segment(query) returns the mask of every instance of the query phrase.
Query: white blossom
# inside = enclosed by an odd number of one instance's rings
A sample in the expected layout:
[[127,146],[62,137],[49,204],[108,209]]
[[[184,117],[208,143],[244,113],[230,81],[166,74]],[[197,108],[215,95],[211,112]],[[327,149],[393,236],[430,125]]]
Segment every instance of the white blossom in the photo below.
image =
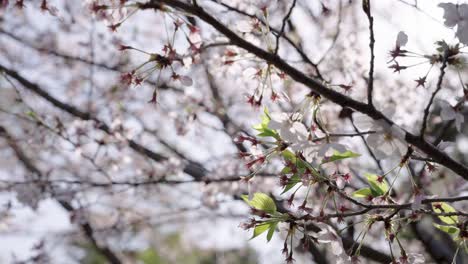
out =
[[442,3],[438,6],[444,9],[444,13],[445,25],[449,27],[453,27],[457,26],[456,35],[462,44],[468,44],[468,4]]
[[185,86],[192,86],[193,82],[193,81],[189,76],[181,75],[179,79],[180,83]]
[[311,235],[316,238],[319,243],[323,243],[327,244],[330,243],[331,248],[331,252],[336,256],[340,256],[344,253],[343,244],[341,238],[332,227],[326,224],[322,223],[318,223],[316,224],[321,230],[321,231],[317,233]]
[[253,30],[253,26],[251,22],[252,21],[245,20],[241,20],[243,21],[239,21],[236,26],[237,30],[243,33],[248,33],[252,31]]
[[400,31],[397,36],[396,45],[398,48],[402,47],[406,45],[408,41],[408,36],[402,31]]
[[461,112],[456,110],[453,106],[446,101],[440,99],[439,104],[441,108],[441,112],[440,113],[442,120],[446,121],[455,120],[456,128],[460,133],[462,129],[462,125],[464,121],[464,117],[462,113]]
[[405,151],[407,146],[405,142],[405,132],[401,128],[396,125],[391,126],[386,122],[382,120],[376,120],[371,130],[377,131],[376,133],[368,135],[367,140],[368,144],[375,150],[375,154],[377,158],[381,159],[391,155],[396,152],[400,155]]
[[422,200],[426,197],[421,193],[417,193],[419,194],[415,195],[414,200],[411,206],[411,209],[414,210],[418,210],[422,209],[423,205],[422,204]]
[[397,263],[404,264],[421,264],[425,263],[425,259],[423,255],[419,253],[407,253],[405,259],[404,257],[400,257],[399,261],[397,261]]
[[335,150],[341,153],[346,151],[347,149],[348,148],[344,145],[339,143],[333,142],[329,142],[331,143],[322,144],[319,150],[318,151],[318,156],[325,156],[329,150]]
[[272,129],[277,130],[281,138],[287,142],[292,144],[305,141],[309,137],[309,133],[307,129],[303,123],[296,121],[301,119],[301,116],[298,114],[293,114],[293,115],[285,113],[270,113],[271,120],[268,126]]
[[38,206],[39,202],[44,199],[43,195],[42,194],[42,190],[35,184],[30,183],[32,184],[27,183],[29,184],[21,184],[17,185],[14,189],[16,193],[17,200],[24,205],[28,206],[35,210]]
[[437,146],[438,149],[442,151],[447,152],[449,148],[451,148],[455,146],[455,143],[454,142],[444,141],[442,140]]

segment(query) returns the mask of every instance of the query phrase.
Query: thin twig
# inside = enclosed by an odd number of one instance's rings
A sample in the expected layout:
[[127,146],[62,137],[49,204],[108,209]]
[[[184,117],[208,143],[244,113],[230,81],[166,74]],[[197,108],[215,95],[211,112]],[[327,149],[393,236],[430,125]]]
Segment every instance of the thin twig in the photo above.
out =
[[280,30],[276,37],[276,43],[275,47],[274,54],[277,54],[279,49],[279,42],[281,37],[284,33],[285,27],[288,20],[289,19],[296,4],[296,0],[293,0],[293,1],[289,10],[285,17],[284,17],[282,21],[282,25]]
[[420,132],[420,137],[423,138],[426,130],[429,113],[429,111],[433,103],[434,99],[442,87],[443,79],[445,75],[445,70],[447,66],[448,55],[448,51],[447,48],[444,52],[444,54],[442,64],[440,69],[440,73],[435,91],[433,92],[431,97],[424,111],[424,114],[422,126]]
[[368,101],[368,105],[373,106],[373,99],[372,97],[374,85],[374,69],[375,59],[374,48],[375,44],[374,27],[373,29],[374,23],[374,19],[371,13],[371,1],[369,0],[363,0],[362,4],[363,6],[364,11],[369,21],[369,40],[370,56],[371,54],[370,60],[370,64],[367,94]]

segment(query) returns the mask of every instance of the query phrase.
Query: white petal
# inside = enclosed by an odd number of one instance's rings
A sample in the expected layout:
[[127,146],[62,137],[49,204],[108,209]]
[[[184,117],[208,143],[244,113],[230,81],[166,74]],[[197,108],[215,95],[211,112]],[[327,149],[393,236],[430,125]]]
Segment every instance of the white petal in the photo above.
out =
[[246,20],[242,20],[244,21],[239,21],[236,26],[237,30],[241,32],[246,33],[251,32],[253,28],[251,22]]
[[183,58],[183,63],[184,67],[189,68],[193,63],[193,59],[190,57],[187,57]]
[[446,121],[455,119],[456,115],[456,113],[452,107],[443,107],[441,110],[441,116],[442,120]]
[[367,140],[368,144],[373,148],[377,148],[380,145],[383,140],[383,138],[381,134],[376,133],[368,135]]
[[445,141],[442,140],[437,146],[437,148],[441,150],[441,151],[445,151],[446,149],[455,145],[453,142]]
[[464,116],[461,114],[457,113],[455,119],[456,127],[458,132],[461,132],[463,123],[464,121]]
[[341,153],[346,152],[347,148],[345,145],[337,143],[331,143],[333,148],[334,149],[339,152]]
[[438,5],[438,6],[444,9],[444,13],[445,25],[449,27],[454,27],[456,24],[460,19],[456,5],[452,3],[442,3]]
[[456,35],[462,44],[468,45],[468,20],[463,20],[458,23],[458,25]]
[[330,144],[323,144],[321,148],[320,148],[318,152],[318,156],[325,156],[327,152],[330,148]]
[[292,125],[294,132],[298,137],[304,140],[307,140],[309,132],[308,131],[304,124],[300,122],[294,122]]
[[458,6],[458,13],[460,17],[460,19],[465,20],[465,21],[468,20],[468,4],[462,4]]
[[420,264],[425,263],[425,260],[424,255],[417,253],[409,253],[408,255],[408,259],[409,263],[414,264]]
[[287,122],[289,118],[287,114],[285,113],[271,113],[270,115],[271,119],[269,124],[269,128],[276,130],[277,130],[284,126],[285,124],[285,122]]
[[288,125],[284,125],[280,128],[279,133],[281,138],[286,141],[290,143],[294,143],[298,142],[298,138],[293,129]]
[[331,243],[332,253],[337,256],[338,256],[342,254],[343,252],[343,248],[342,244],[338,241],[334,241]]
[[253,78],[258,71],[258,69],[253,67],[249,67],[245,69],[242,74],[243,74],[243,77],[248,78]]
[[406,132],[400,127],[394,124],[391,128],[391,134],[396,138],[402,141],[406,140],[405,139]]
[[397,36],[396,45],[398,47],[402,47],[406,45],[408,41],[408,36],[402,31],[400,31]]
[[191,33],[189,34],[189,38],[190,42],[196,44],[201,42],[202,40],[201,35],[197,32],[195,33]]
[[343,189],[344,188],[346,184],[345,180],[341,177],[338,177],[336,181],[336,184],[339,189]]
[[391,141],[383,140],[381,145],[377,148],[388,156],[392,154],[395,149]]
[[416,195],[412,204],[411,207],[412,210],[418,210],[422,208],[422,200],[424,199],[424,195],[419,194],[417,195]]
[[193,80],[188,76],[180,76],[179,81],[180,79],[181,84],[185,86],[192,86],[193,82]]

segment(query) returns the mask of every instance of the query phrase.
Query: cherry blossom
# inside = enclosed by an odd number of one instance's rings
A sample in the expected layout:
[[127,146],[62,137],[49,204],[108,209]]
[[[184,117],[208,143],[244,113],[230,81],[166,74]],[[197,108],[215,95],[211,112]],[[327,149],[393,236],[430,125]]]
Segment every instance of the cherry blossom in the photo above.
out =
[[423,255],[419,253],[408,253],[403,256],[401,256],[397,262],[397,263],[402,264],[421,264],[425,263],[425,260],[424,255]]
[[462,44],[468,44],[468,4],[442,3],[438,5],[444,10],[444,16],[445,22],[444,22],[447,27],[453,27],[457,26],[456,35]]
[[406,149],[406,144],[404,139],[405,133],[401,128],[396,125],[390,126],[386,121],[378,120],[374,122],[374,124],[371,129],[378,133],[371,134],[367,136],[367,140],[369,145],[375,150],[375,155],[381,159],[390,156],[396,152],[400,156]]
[[408,36],[402,31],[400,31],[397,36],[396,44],[396,48],[397,47],[399,48],[405,46],[407,44],[408,40]]
[[330,243],[331,248],[331,252],[336,256],[340,256],[344,253],[343,244],[341,238],[331,226],[324,223],[319,223],[315,224],[322,230],[320,232],[311,234],[312,236],[316,238],[319,243],[323,243],[327,244]]
[[439,104],[441,108],[441,112],[440,113],[442,120],[446,121],[455,120],[456,127],[459,132],[461,132],[462,128],[462,124],[464,123],[464,115],[459,111],[457,107],[452,106],[451,104],[446,101],[440,99]]

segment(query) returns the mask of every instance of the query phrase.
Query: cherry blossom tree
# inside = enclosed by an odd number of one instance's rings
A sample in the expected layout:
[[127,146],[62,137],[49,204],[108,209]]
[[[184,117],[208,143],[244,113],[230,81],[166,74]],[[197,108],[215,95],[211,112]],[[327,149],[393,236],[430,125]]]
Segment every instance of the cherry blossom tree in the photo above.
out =
[[[227,259],[200,250],[204,241],[215,241],[213,248],[241,248],[224,231],[234,226],[234,236],[261,249],[273,249],[277,254],[266,255],[253,262],[282,263],[465,263],[468,251],[468,142],[466,121],[468,96],[468,3],[437,1],[307,0],[139,0],[41,1],[0,0],[0,132],[1,174],[0,232],[11,234],[20,229],[33,237],[34,243],[20,254],[4,253],[5,261],[20,263],[190,263],[189,254],[198,263],[252,263],[252,254],[243,252]],[[49,230],[34,237],[35,225]],[[26,209],[33,220],[20,221]],[[178,237],[169,242],[168,229]],[[438,10],[438,17],[425,9]],[[66,226],[54,233],[53,226]]]

